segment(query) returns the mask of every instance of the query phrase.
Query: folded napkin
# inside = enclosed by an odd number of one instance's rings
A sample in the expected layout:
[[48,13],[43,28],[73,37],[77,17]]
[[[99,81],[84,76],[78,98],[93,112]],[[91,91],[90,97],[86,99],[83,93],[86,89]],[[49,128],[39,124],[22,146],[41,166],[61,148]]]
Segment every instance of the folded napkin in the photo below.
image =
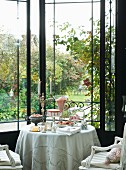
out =
[[80,132],[80,127],[75,127],[65,126],[67,127],[57,128],[56,132],[59,133],[65,134],[70,136],[70,135]]

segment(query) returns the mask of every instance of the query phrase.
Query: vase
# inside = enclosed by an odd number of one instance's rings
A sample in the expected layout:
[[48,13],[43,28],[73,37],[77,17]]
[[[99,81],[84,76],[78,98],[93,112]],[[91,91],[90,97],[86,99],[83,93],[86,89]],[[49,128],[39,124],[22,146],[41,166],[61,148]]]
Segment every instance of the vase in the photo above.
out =
[[59,97],[56,101],[58,106],[58,110],[59,109],[61,113],[63,113],[64,107],[64,105],[67,99],[63,96],[61,97]]

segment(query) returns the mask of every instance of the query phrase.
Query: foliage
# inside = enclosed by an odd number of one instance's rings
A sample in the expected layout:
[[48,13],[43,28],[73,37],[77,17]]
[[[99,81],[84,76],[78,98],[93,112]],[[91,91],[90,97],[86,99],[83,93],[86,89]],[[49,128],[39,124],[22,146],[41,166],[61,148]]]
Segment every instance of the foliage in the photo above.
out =
[[[100,21],[94,21],[93,32],[84,30],[84,27],[79,27],[76,31],[69,23],[65,23],[59,27],[61,34],[59,35],[55,35],[55,43],[56,47],[54,52],[53,47],[49,44],[47,44],[46,53],[46,81],[47,97],[49,97],[50,81],[50,77],[53,82],[53,89],[54,95],[69,94],[75,90],[77,90],[80,82],[83,82],[83,87],[87,93],[86,92],[85,96],[93,96],[93,102],[100,102]],[[26,108],[27,104],[26,99],[27,93],[26,70],[26,36],[22,35],[21,39],[17,40],[14,36],[6,32],[6,33],[0,30],[1,34],[0,35],[0,93],[5,93],[8,97],[7,105],[0,110],[1,116],[0,115],[1,120],[10,119],[17,119],[17,109],[14,103],[10,103],[10,98],[9,93],[11,88],[14,93],[14,100],[17,105],[18,99],[18,84],[19,86],[19,110],[20,118],[24,118],[26,114]],[[37,90],[37,86],[39,74],[39,43],[38,39],[36,35],[31,35],[31,103],[32,111],[38,111],[39,108]],[[111,90],[114,86],[114,74],[111,75],[110,68],[110,62],[111,58],[110,49],[114,46],[115,42],[113,38],[110,46],[110,32],[114,31],[113,27],[110,28],[107,24],[106,26],[106,36],[105,45],[106,61],[106,70],[105,74],[106,78],[106,107],[110,109],[108,105],[109,103],[113,104],[114,94],[110,96]],[[98,114],[96,119],[100,118],[99,117],[99,111],[95,110]],[[19,83],[18,80],[18,70],[19,72]],[[66,50],[61,50],[64,46]],[[53,108],[53,105],[48,106]],[[7,114],[2,115],[3,112]],[[19,63],[19,69],[18,66],[18,61]],[[111,88],[110,85],[110,81],[111,83]]]
[[68,23],[65,23],[64,26],[59,26],[59,28],[62,32],[62,36],[58,35],[55,36],[56,41],[56,45],[62,44],[62,45],[66,46],[66,51],[67,51],[71,54],[73,59],[79,66],[82,65],[83,67],[83,71],[81,70],[81,79],[82,80],[85,82],[85,80],[88,80],[88,85],[84,84],[86,83],[83,84],[88,91],[89,91],[88,95],[90,96],[93,90],[94,94],[93,95],[94,98],[92,99],[95,101],[99,101],[99,96],[100,98],[99,91],[99,87],[100,81],[99,83],[100,71],[100,43],[99,32],[100,34],[99,27],[99,22],[96,22],[95,24],[96,29],[94,29],[94,33],[95,32],[92,36],[92,33],[89,31],[85,31],[83,27],[79,27],[77,31],[73,28],[70,27],[72,26]]
[[[77,90],[78,86],[78,82],[82,81],[81,80],[82,73],[83,67],[83,65],[78,63],[77,62],[72,56],[63,52],[59,52],[59,50],[56,50],[55,57],[55,63],[54,62],[53,52],[53,48],[49,45],[47,47],[47,65],[46,70],[47,68],[46,75],[47,79],[46,81],[49,85],[49,78],[51,77],[53,81],[55,81],[55,83],[53,82],[53,86],[55,84],[55,93],[58,94],[62,94],[71,90],[72,91],[75,87]],[[54,64],[55,64],[55,69],[54,68]],[[55,76],[55,79],[54,78]]]
[[[100,102],[100,22],[99,20],[94,22],[93,28],[93,32],[84,30],[84,27],[79,27],[77,31],[68,23],[64,23],[64,25],[58,26],[61,32],[60,35],[55,35],[55,41],[57,46],[62,45],[66,47],[66,52],[67,50],[76,62],[83,65],[83,69],[82,73],[85,73],[81,77],[84,83],[85,84],[83,84],[88,91],[87,95],[88,95],[93,97],[92,102]],[[111,62],[114,61],[114,53],[113,51],[115,47],[115,37],[113,36],[115,31],[113,26],[110,27],[108,23],[106,23],[105,30],[105,89],[106,119],[107,123],[110,116],[114,114],[114,110],[111,108],[114,108],[115,94],[114,88],[115,82],[114,68],[114,63]],[[96,116],[97,114],[97,118],[95,118],[95,120],[99,120],[99,109],[93,108],[97,111],[93,110],[93,115]]]

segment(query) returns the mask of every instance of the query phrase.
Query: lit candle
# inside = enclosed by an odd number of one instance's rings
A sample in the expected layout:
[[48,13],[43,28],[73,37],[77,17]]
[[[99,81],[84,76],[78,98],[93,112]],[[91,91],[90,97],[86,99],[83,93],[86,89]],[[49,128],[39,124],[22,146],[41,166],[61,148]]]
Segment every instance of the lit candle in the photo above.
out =
[[39,79],[38,84],[38,94],[40,97],[41,93],[41,81]]
[[52,93],[52,79],[50,77],[50,96]]

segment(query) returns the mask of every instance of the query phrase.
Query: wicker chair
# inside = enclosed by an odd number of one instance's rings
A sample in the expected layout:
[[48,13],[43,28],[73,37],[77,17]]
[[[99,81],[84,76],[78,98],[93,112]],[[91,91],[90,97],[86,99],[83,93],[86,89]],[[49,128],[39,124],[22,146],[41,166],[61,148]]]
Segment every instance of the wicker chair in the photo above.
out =
[[[91,154],[85,159],[81,161],[81,166],[79,166],[79,170],[104,170],[108,169],[113,170],[126,170],[126,124],[124,125],[123,138],[117,137],[115,137],[115,139],[114,144],[111,145],[107,147],[102,147],[92,146],[91,150]],[[117,162],[111,161],[108,163],[106,163],[106,159],[108,155],[112,150],[114,148],[120,148],[121,152],[120,157],[120,161]]]
[[20,156],[16,153],[10,150],[9,149],[8,145],[0,145],[0,170],[22,170],[23,168],[22,164],[21,166]]

